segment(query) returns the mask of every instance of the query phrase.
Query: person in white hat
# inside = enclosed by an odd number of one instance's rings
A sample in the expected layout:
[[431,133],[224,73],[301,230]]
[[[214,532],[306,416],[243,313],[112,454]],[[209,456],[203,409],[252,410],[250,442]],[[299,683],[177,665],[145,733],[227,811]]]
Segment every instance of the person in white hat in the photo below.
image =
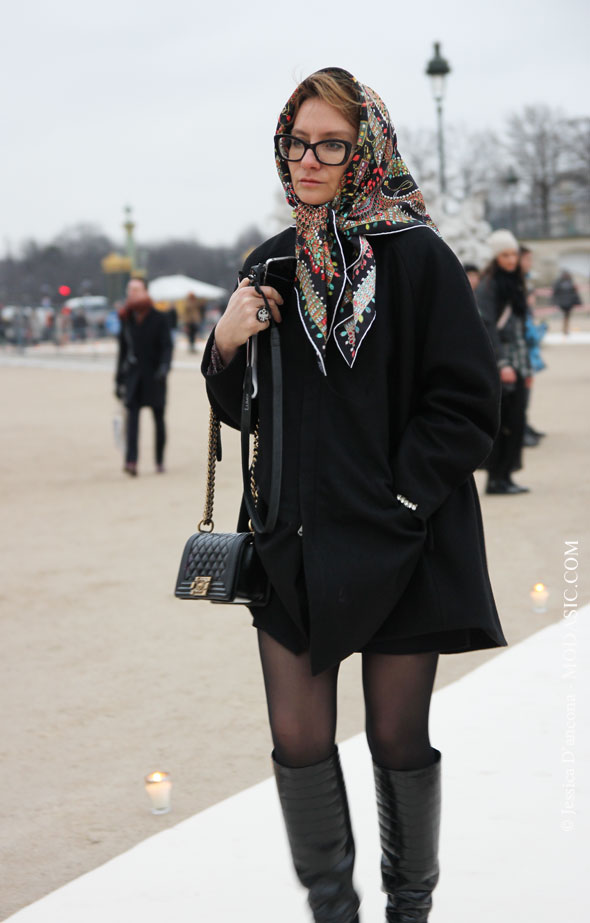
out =
[[529,488],[518,485],[512,480],[512,472],[522,469],[522,448],[525,424],[526,388],[530,383],[532,372],[525,336],[525,321],[527,308],[525,284],[519,264],[519,243],[510,230],[498,229],[492,233],[488,241],[492,254],[492,260],[482,274],[482,279],[475,292],[477,304],[494,348],[502,387],[501,412],[501,424],[491,452],[483,466],[488,472],[487,494],[513,495],[528,492]]

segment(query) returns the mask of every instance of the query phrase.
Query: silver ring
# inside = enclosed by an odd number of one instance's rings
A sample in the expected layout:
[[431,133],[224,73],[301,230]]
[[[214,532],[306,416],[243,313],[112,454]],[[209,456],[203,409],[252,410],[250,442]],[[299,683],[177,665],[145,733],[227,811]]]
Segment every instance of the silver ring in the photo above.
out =
[[265,323],[270,320],[271,315],[269,310],[265,306],[261,306],[263,307],[259,308],[256,314],[257,320],[261,323]]

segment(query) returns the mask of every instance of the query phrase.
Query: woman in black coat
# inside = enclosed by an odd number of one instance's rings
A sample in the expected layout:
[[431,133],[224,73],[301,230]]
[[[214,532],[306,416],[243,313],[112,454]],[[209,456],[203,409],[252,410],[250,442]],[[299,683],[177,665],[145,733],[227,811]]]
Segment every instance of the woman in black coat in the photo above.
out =
[[145,280],[132,278],[127,285],[127,300],[120,314],[119,348],[115,378],[116,395],[123,400],[127,411],[126,450],[125,471],[133,476],[137,474],[139,416],[141,407],[148,406],[152,409],[155,427],[155,456],[156,470],[161,474],[164,470],[164,452],[166,437],[164,414],[165,410],[167,376],[170,369],[172,353],[172,343],[169,324],[166,315],[155,308],[148,294]]
[[[426,921],[438,875],[441,752],[429,746],[428,713],[439,654],[506,645],[488,578],[480,506],[472,473],[489,453],[498,427],[499,383],[494,356],[464,271],[427,216],[421,195],[397,151],[396,137],[384,104],[374,92],[341,69],[328,68],[301,83],[281,113],[275,142],[278,170],[297,224],[258,247],[242,269],[278,256],[297,257],[294,286],[285,299],[273,287],[262,287],[280,332],[283,373],[283,460],[279,518],[273,533],[255,535],[256,548],[273,586],[269,604],[252,610],[258,636],[273,742],[273,764],[296,871],[308,894],[315,921],[357,921],[359,902],[352,880],[354,846],[335,738],[337,677],[340,662],[354,651],[362,652],[368,741],[373,757],[379,812],[388,921]],[[268,322],[262,299],[244,277],[207,343],[202,367],[211,404],[223,422],[238,428],[248,339],[256,336],[260,450],[255,472],[262,511],[269,496],[272,410]],[[248,528],[243,511],[237,528]]]
[[559,307],[563,314],[563,335],[569,335],[569,320],[572,309],[576,306],[581,304],[580,295],[573,281],[571,274],[564,269],[554,284],[553,291],[553,301]]
[[488,471],[487,494],[513,495],[528,492],[529,488],[516,484],[512,478],[512,472],[522,469],[522,451],[526,414],[526,392],[531,383],[532,370],[525,332],[527,308],[525,281],[519,263],[519,244],[509,230],[499,229],[490,236],[489,243],[494,257],[482,275],[482,279],[475,292],[477,304],[493,345],[502,385],[501,412],[501,424],[492,450],[484,466]]

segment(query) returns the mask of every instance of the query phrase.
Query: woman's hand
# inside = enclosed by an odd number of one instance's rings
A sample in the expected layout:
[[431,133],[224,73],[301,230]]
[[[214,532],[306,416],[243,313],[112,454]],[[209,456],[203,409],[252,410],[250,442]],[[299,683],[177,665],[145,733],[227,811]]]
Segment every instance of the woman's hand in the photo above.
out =
[[517,379],[517,374],[512,366],[507,365],[500,368],[500,378],[502,382],[507,383],[515,383]]
[[[270,325],[269,321],[261,322],[257,317],[258,310],[264,306],[264,301],[246,277],[239,285],[232,295],[225,311],[215,328],[215,343],[225,366],[230,363],[240,346],[246,342],[251,336],[260,332]],[[261,290],[266,295],[273,318],[278,323],[282,322],[278,306],[283,304],[283,299],[275,289],[269,286],[261,286]]]

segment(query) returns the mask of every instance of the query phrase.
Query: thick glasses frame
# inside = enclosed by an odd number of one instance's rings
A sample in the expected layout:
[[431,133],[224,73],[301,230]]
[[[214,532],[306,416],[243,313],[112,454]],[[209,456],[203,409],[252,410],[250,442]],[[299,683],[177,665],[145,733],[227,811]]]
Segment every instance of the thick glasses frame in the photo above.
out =
[[[308,149],[311,149],[316,159],[320,164],[332,166],[338,166],[344,164],[349,157],[352,149],[352,143],[343,139],[335,138],[329,138],[313,143],[309,143],[300,138],[296,137],[297,142],[303,145],[303,152],[300,157],[286,157],[282,152],[280,148],[280,143],[282,139],[293,137],[287,134],[278,134],[274,136],[275,148],[279,157],[283,160],[289,162],[300,162],[304,157]],[[345,151],[341,160],[337,162],[327,162],[319,158],[316,148],[320,145],[335,142],[344,145]]]

